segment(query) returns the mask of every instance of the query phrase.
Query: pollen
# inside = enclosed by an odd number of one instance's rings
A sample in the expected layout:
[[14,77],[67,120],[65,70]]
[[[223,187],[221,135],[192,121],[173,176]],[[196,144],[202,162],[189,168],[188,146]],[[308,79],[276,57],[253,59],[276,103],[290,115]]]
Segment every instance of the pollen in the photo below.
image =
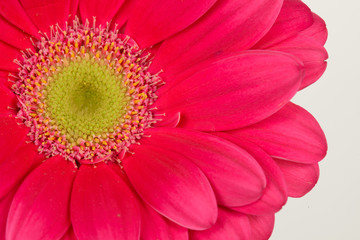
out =
[[17,115],[30,129],[30,139],[38,146],[38,150],[48,158],[57,155],[61,155],[66,159],[77,164],[91,164],[101,161],[119,161],[119,156],[128,151],[129,147],[142,137],[144,129],[149,128],[156,120],[150,106],[154,103],[157,97],[155,91],[162,85],[159,75],[148,72],[150,63],[148,55],[138,48],[136,42],[127,36],[119,34],[116,29],[111,30],[108,24],[106,28],[96,27],[95,21],[91,28],[88,21],[83,25],[77,19],[64,30],[57,28],[50,39],[45,35],[40,41],[34,43],[36,52],[27,51],[19,63],[20,69],[17,82],[13,85],[13,89],[19,100],[19,111]]

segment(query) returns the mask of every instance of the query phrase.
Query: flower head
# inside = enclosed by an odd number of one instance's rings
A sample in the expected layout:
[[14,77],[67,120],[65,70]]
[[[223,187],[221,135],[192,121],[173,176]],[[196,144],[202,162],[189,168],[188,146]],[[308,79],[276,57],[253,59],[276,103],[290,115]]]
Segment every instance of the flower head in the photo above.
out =
[[0,239],[150,239],[268,239],[272,231],[275,213],[281,209],[288,197],[301,197],[313,188],[319,176],[318,162],[324,158],[327,149],[325,137],[318,123],[307,111],[289,101],[297,92],[315,82],[325,70],[327,54],[323,46],[328,36],[324,22],[299,0],[258,0],[249,2],[244,0],[170,1],[56,0],[49,2],[37,0],[19,2],[11,0],[0,4],[0,95]]

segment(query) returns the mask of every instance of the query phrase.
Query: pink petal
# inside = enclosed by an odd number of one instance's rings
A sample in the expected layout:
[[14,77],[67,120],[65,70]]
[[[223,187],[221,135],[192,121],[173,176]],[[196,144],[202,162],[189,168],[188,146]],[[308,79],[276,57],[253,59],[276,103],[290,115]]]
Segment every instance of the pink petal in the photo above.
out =
[[176,112],[178,113],[175,113],[163,116],[164,117],[158,117],[162,120],[160,120],[154,124],[154,127],[163,127],[174,128],[179,124],[181,116],[180,112]]
[[272,233],[274,225],[275,218],[273,214],[269,214],[271,215],[259,216],[251,216],[250,214],[249,219],[250,223],[252,232],[251,235],[251,239],[254,240],[268,240],[270,237]]
[[328,33],[326,25],[323,19],[321,18],[317,15],[313,13],[312,15],[313,15],[314,22],[311,26],[300,33],[300,35],[309,37],[310,38],[314,40],[321,45],[324,45],[327,39],[328,35]]
[[101,24],[103,26],[113,18],[117,12],[124,2],[124,0],[104,0],[100,1],[96,0],[80,0],[79,2],[79,6],[82,22],[84,22],[88,19],[91,23],[93,19],[93,17],[96,17],[96,22],[97,24]]
[[247,49],[257,42],[270,28],[274,22],[280,10],[283,0],[261,0],[257,1],[239,0],[225,0],[223,1],[217,1],[215,5],[200,19],[188,28],[163,43],[151,67],[158,70],[164,69],[166,75],[175,76],[183,71],[212,56],[221,55]]
[[133,10],[136,6],[136,1],[130,0],[130,1],[128,0],[124,2],[121,7],[116,14],[112,20],[112,24],[113,26],[117,25],[118,28],[122,28],[127,22],[133,11]]
[[286,161],[278,159],[274,159],[280,168],[283,173],[287,185],[288,193],[289,197],[301,197],[308,193],[315,185],[317,183],[319,176],[319,167],[317,163],[313,164],[303,164]]
[[147,144],[165,148],[183,155],[192,160],[205,174],[211,184],[217,198],[219,204],[227,206],[240,206],[248,204],[258,200],[261,196],[266,185],[266,181],[264,173],[255,159],[244,150],[225,140],[209,134],[181,129],[154,128],[146,131],[146,134],[151,135],[151,138],[141,140],[141,144]]
[[[11,89],[12,86],[16,80],[15,78],[9,75],[9,74],[16,75],[16,73],[2,70],[0,70],[0,85],[1,87],[4,86],[8,88],[9,89]],[[0,95],[1,97],[1,93]]]
[[171,151],[166,148],[157,148],[143,143],[141,146],[133,146],[131,150],[136,154],[123,158],[123,163],[125,171],[138,194],[158,212],[181,226],[192,229],[200,230],[208,228],[216,221],[217,213],[217,209],[215,197],[211,187],[206,177],[196,165],[183,156]]
[[65,23],[68,19],[70,11],[70,0],[54,0],[50,1],[38,0],[20,0],[21,5],[34,24],[43,32],[50,33],[50,26],[58,24],[62,28],[64,29]]
[[188,240],[188,229],[181,227],[174,223],[170,221],[165,219],[151,208],[142,204],[141,214],[142,218],[141,229],[141,240],[152,240],[156,239],[167,240]]
[[0,240],[5,240],[5,236],[6,224],[9,210],[15,194],[17,189],[14,189],[4,197],[0,199]]
[[222,239],[231,240],[249,240],[251,235],[251,228],[250,224],[249,219],[247,215],[228,210],[219,208],[219,215],[217,221],[213,227],[204,231],[190,231],[190,240],[218,240]]
[[0,198],[6,195],[12,189],[21,182],[21,181],[30,170],[34,161],[37,155],[37,148],[33,143],[28,144],[24,142],[19,147],[15,152],[7,156],[0,160]]
[[301,89],[302,89],[318,80],[325,70],[326,68],[326,64],[325,60],[329,57],[328,56],[326,49],[318,42],[314,39],[301,33],[294,37],[283,41],[269,48],[271,50],[280,51],[288,53],[293,55],[301,59],[304,64],[305,70],[305,75],[301,85]]
[[0,41],[2,41],[6,43],[19,49],[23,49],[24,50],[28,48],[33,49],[33,46],[30,40],[30,36],[15,26],[10,23],[4,18],[0,16]]
[[134,240],[139,239],[140,227],[140,215],[136,199],[129,188],[119,176],[104,163],[95,166],[89,165],[81,165],[74,183],[71,201],[71,218],[75,234],[79,240],[86,239],[86,240],[99,239],[115,239],[124,240],[122,239]]
[[21,60],[22,58],[22,56],[21,51],[5,43],[0,41],[0,50],[1,54],[0,63],[0,70],[4,71],[8,71],[17,72],[19,67],[14,61],[16,59]]
[[178,83],[177,85],[161,95],[154,105],[159,108],[158,112],[172,113],[173,112],[180,112],[182,116],[179,127],[192,128],[199,130],[210,131],[220,131],[238,128],[250,125],[264,119],[274,113],[287,103],[294,95],[298,90],[302,77],[302,65],[297,60],[290,56],[279,52],[265,51],[247,51],[234,56],[223,59],[213,63],[207,68]]
[[0,114],[5,115],[14,115],[16,114],[17,106],[18,101],[16,96],[10,89],[3,85],[0,85]]
[[215,0],[204,0],[195,2],[191,0],[173,1],[151,0],[137,0],[129,18],[125,33],[133,37],[142,48],[145,48],[155,44],[167,38],[184,29],[194,22],[207,12],[212,5],[217,1]]
[[320,126],[312,115],[302,108],[292,103],[289,103],[276,113],[263,121],[249,127],[232,131],[230,131],[230,134],[242,139],[250,141],[258,145],[273,157],[275,157],[301,163],[315,163],[323,159],[326,154],[327,146],[325,136]]
[[27,127],[23,125],[20,125],[19,121],[13,117],[10,117],[6,115],[5,116],[0,114],[0,150],[1,148],[0,155],[0,161],[6,157],[7,156],[11,156],[20,146],[25,141],[27,133],[29,131]]
[[77,15],[79,8],[79,0],[72,0],[71,2],[70,0],[69,16],[70,16],[69,18],[69,22],[73,21]]
[[326,50],[323,47],[327,37],[327,32],[325,23],[321,18],[311,12],[309,8],[305,4],[298,0],[286,0],[279,16],[271,30],[254,48],[257,49],[267,49],[286,52],[291,54],[301,59],[304,64],[305,70],[305,75],[301,87],[301,89],[313,83],[320,78],[326,68],[326,63],[325,61],[328,57]]
[[0,15],[6,19],[8,21],[29,34],[35,37],[39,37],[38,30],[24,10],[21,4],[18,0],[9,0],[5,1],[0,1]]
[[274,24],[270,30],[254,47],[254,49],[262,49],[267,48],[273,45],[298,34],[301,31],[306,29],[312,25],[314,21],[313,19],[311,10],[302,2],[299,0],[285,0],[279,15]]
[[266,176],[267,183],[266,188],[263,194],[259,200],[255,202],[245,206],[241,206],[233,209],[240,212],[253,215],[262,215],[271,214],[276,212],[280,210],[287,200],[287,193],[286,184],[284,178],[280,169],[271,157],[266,154],[262,149],[251,143],[235,138],[228,134],[218,134],[218,135],[235,143],[242,147],[254,157],[258,162],[263,169]]
[[67,161],[61,157],[57,156],[49,159],[32,172],[25,180],[20,187],[14,198],[13,202],[10,209],[6,232],[6,238],[10,240],[21,239],[30,239],[34,240],[41,239],[60,239],[64,234],[70,225],[69,206],[70,194],[73,181],[76,172],[72,163]]
[[77,239],[74,232],[72,227],[70,227],[65,234],[61,239],[62,240],[77,240]]

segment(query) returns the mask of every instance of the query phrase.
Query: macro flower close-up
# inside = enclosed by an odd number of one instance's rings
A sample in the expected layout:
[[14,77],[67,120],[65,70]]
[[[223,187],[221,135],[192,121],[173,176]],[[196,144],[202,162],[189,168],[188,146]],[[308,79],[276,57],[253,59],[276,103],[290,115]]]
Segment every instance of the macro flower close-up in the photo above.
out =
[[327,150],[325,135],[315,118],[303,108],[291,102],[295,94],[317,81],[326,69],[327,50],[323,47],[328,36],[325,22],[300,0],[205,0],[201,1],[115,0],[4,0],[0,4],[0,240],[90,240],[94,239],[191,240],[261,240],[270,238],[274,225],[274,214],[282,208],[289,197],[302,197],[314,187],[319,177],[318,162],[325,157]]

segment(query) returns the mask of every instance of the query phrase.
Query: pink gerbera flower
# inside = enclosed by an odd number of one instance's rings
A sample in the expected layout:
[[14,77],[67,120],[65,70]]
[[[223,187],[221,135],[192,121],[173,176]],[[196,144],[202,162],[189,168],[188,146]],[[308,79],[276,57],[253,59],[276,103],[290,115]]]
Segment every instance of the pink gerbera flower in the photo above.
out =
[[313,188],[319,176],[318,162],[325,157],[327,147],[325,137],[318,123],[307,111],[288,101],[300,90],[316,81],[325,70],[327,54],[323,46],[327,36],[325,23],[299,0],[207,0],[200,1],[116,0],[51,0],[8,0],[0,2],[0,205],[0,239],[14,240],[99,239],[126,239],[130,240],[177,239],[269,239],[273,228],[274,213],[281,209],[288,197],[301,197]]

